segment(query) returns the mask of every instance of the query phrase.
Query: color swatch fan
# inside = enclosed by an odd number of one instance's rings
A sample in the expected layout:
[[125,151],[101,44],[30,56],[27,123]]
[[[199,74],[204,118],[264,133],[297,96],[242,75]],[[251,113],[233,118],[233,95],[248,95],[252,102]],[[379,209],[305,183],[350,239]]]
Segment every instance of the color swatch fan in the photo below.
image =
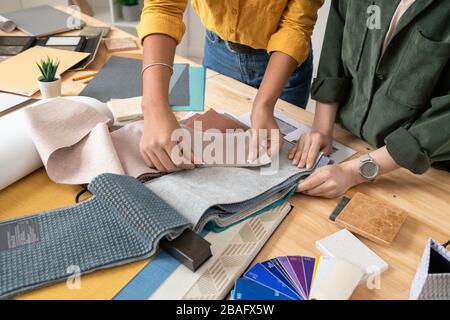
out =
[[320,256],[315,258],[302,256],[282,256],[256,264],[247,271],[242,278],[236,280],[235,287],[231,294],[232,300],[306,300],[310,299],[325,300],[348,299],[363,277],[364,273],[361,269],[344,260],[325,256]]

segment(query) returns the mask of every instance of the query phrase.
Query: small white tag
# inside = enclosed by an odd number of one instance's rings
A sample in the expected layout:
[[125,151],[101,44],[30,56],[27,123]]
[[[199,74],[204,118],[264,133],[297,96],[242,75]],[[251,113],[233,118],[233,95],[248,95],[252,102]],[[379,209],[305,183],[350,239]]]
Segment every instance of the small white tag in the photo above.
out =
[[46,45],[49,46],[74,46],[78,45],[81,39],[80,37],[51,37],[47,40]]

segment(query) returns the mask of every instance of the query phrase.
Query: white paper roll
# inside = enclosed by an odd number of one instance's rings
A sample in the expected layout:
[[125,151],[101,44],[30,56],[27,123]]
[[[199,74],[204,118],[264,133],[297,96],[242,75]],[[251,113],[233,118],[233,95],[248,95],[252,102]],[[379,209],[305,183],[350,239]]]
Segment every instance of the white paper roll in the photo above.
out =
[[0,189],[2,189],[13,183],[42,166],[42,162],[37,151],[34,146],[33,141],[29,138],[24,116],[23,110],[18,110],[0,117]]
[[[39,168],[43,165],[35,146],[28,133],[28,128],[24,117],[23,108],[0,117],[0,190],[15,182]],[[82,102],[87,104],[110,118],[112,124],[113,118],[111,113],[105,104],[93,98],[76,96],[65,97],[65,98]],[[35,106],[49,100],[42,100],[26,107]]]

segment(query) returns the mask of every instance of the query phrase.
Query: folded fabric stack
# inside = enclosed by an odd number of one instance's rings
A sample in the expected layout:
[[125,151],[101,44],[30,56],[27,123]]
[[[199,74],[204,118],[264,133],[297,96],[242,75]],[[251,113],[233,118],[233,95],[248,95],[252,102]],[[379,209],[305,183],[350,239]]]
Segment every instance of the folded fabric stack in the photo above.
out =
[[147,182],[146,186],[158,195],[189,220],[194,226],[194,230],[198,232],[207,225],[210,229],[219,231],[249,217],[259,214],[285,202],[293,193],[300,180],[310,175],[315,168],[328,164],[330,159],[321,155],[312,169],[300,169],[294,166],[288,158],[289,146],[285,145],[282,149],[279,156],[279,166],[270,174],[263,174],[263,168],[223,167],[216,167],[200,168],[173,173]]
[[[234,143],[224,143],[220,148],[221,157],[218,162],[199,164],[198,168],[165,175],[157,170],[148,167],[143,160],[139,148],[139,144],[143,129],[142,121],[131,123],[109,134],[107,125],[112,120],[108,114],[103,114],[85,104],[61,98],[25,110],[31,136],[42,159],[50,178],[57,183],[75,184],[88,183],[95,177],[103,173],[110,173],[130,175],[142,181],[150,180],[147,186],[192,223],[196,232],[200,231],[207,225],[211,230],[219,231],[249,217],[259,214],[285,202],[293,192],[300,179],[306,177],[318,166],[328,164],[329,158],[320,156],[312,169],[300,169],[292,165],[287,155],[291,146],[286,142],[274,163],[263,151],[255,162],[247,163],[250,135],[245,125],[228,116],[210,110],[204,114],[198,114],[181,123],[183,127],[189,129],[193,140],[197,132],[201,134],[202,151],[211,146],[217,138]],[[234,142],[242,138],[245,143],[243,150],[237,150]],[[224,160],[229,154],[233,154],[231,163]],[[201,130],[196,131],[196,122],[201,125]]]

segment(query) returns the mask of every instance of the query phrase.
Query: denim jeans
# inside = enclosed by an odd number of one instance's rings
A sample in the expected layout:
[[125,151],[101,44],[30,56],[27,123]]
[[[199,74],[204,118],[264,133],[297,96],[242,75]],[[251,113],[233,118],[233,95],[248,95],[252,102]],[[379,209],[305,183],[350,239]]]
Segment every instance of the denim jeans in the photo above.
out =
[[[270,55],[262,50],[254,54],[243,54],[234,52],[228,48],[227,42],[223,40],[216,34],[207,30],[206,34],[203,65],[206,67],[256,88],[259,88],[269,61]],[[280,96],[281,99],[303,108],[305,108],[309,98],[313,69],[313,58],[312,49],[310,49],[310,53],[305,62],[298,66],[289,78]]]

